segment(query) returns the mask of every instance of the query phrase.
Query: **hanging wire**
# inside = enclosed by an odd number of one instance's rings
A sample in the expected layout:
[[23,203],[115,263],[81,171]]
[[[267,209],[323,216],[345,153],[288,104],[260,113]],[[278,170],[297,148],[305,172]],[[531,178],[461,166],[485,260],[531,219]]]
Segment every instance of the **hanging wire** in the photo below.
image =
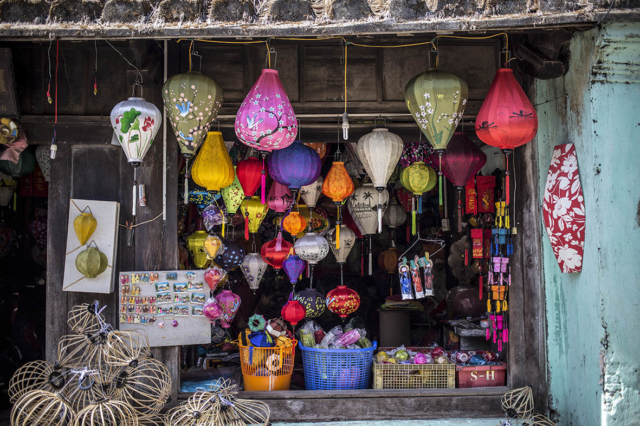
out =
[[115,50],[129,65],[137,71],[138,75],[138,80],[140,84],[143,84],[143,78],[142,73],[141,73],[139,68],[137,67],[131,62],[116,48],[107,40],[105,40],[107,44]]
[[53,101],[51,97],[50,90],[52,77],[51,60],[51,49],[53,41],[51,40],[49,45],[48,52],[48,71],[49,77],[47,89],[47,98],[50,105]]
[[95,67],[94,86],[94,96],[97,95],[97,84],[98,64],[98,57],[97,40],[94,40],[95,56]]

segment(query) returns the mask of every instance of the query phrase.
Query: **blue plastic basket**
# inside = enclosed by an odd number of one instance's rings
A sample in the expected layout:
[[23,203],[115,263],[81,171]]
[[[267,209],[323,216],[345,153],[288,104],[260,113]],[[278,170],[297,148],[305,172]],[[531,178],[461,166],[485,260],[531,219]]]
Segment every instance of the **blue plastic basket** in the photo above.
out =
[[343,350],[310,348],[300,344],[303,360],[306,390],[341,390],[364,389],[368,388],[370,384],[373,355],[378,343],[374,341],[371,348]]

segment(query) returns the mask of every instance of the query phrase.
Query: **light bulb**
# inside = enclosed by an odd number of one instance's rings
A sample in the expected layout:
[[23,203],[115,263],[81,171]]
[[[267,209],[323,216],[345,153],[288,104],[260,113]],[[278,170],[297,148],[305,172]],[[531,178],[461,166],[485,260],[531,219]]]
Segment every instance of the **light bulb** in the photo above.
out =
[[343,138],[344,140],[348,140],[348,134],[349,124],[348,117],[348,113],[345,111],[343,114],[342,128],[343,130]]

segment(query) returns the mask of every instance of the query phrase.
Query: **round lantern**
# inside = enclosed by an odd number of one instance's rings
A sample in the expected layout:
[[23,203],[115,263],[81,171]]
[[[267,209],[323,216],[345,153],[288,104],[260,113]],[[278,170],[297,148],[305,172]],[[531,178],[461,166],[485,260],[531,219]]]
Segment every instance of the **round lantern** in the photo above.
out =
[[345,318],[358,309],[360,304],[360,298],[357,292],[342,285],[330,291],[327,295],[326,300],[327,308],[332,312],[339,315],[341,318]]
[[242,262],[241,269],[243,274],[249,285],[250,289],[254,291],[258,289],[261,280],[267,268],[267,264],[258,253],[250,253],[245,256]]
[[297,134],[297,119],[278,75],[278,71],[271,69],[263,69],[261,74],[243,101],[237,113],[235,123],[235,134],[241,142],[260,151],[269,151],[284,149],[293,143]]
[[322,193],[323,184],[324,180],[322,176],[318,176],[315,182],[308,185],[305,185],[300,188],[300,195],[307,206],[311,210],[316,207],[316,204],[319,198]]
[[245,218],[245,239],[249,240],[249,233],[253,234],[257,233],[268,211],[269,207],[265,204],[261,203],[260,197],[256,196],[246,199],[242,202],[241,207],[242,212]]
[[335,257],[337,263],[341,265],[345,264],[348,256],[355,243],[356,237],[355,233],[346,225],[340,225],[341,231],[339,236],[340,240],[339,248],[336,239],[336,228],[330,229],[328,236],[330,243],[331,250]]
[[227,151],[221,132],[208,132],[207,136],[193,164],[191,171],[191,175],[195,183],[210,191],[215,193],[232,184],[235,178],[235,171],[230,157]]
[[267,198],[267,206],[278,214],[282,214],[288,209],[291,204],[292,200],[292,195],[290,190],[284,185],[276,181],[274,181],[269,191]]
[[378,191],[378,232],[382,231],[382,217],[384,213],[382,206],[382,192],[385,188],[400,158],[403,148],[403,142],[400,137],[388,131],[388,129],[378,128],[363,137],[358,141],[357,147],[358,157],[363,164],[374,186]]
[[230,215],[234,215],[237,211],[241,204],[244,199],[244,191],[241,185],[237,174],[235,174],[234,180],[231,185],[222,188],[221,191],[222,198],[224,202],[226,210],[226,214]]
[[383,217],[383,221],[389,228],[393,229],[398,227],[405,223],[407,216],[405,210],[403,206],[399,205],[395,198],[392,198],[385,213]]
[[284,320],[288,322],[293,326],[297,325],[301,320],[305,318],[306,314],[305,308],[303,306],[299,301],[293,299],[293,292],[290,296],[289,300],[284,306],[281,311],[281,315]]
[[304,218],[312,218],[307,221],[307,225],[305,229],[297,235],[298,239],[307,234],[305,232],[313,232],[319,235],[322,235],[327,233],[329,229],[329,221],[327,217],[323,214],[323,210],[318,206],[311,211],[306,205],[298,205],[299,214]]
[[310,288],[297,293],[294,297],[305,309],[305,318],[316,318],[322,315],[326,307],[325,298],[323,295],[313,288]]
[[32,172],[35,168],[36,160],[34,155],[29,149],[25,149],[19,154],[19,158],[17,164],[9,160],[0,160],[0,172],[11,177],[18,177],[26,175]]
[[204,247],[204,243],[205,239],[209,236],[207,232],[202,230],[197,230],[186,239],[188,249],[192,256],[194,264],[198,268],[202,268],[206,265],[207,261],[207,255]]
[[282,224],[283,229],[289,233],[295,238],[295,237],[306,229],[307,222],[302,215],[298,212],[292,211],[283,219]]
[[261,249],[261,255],[264,261],[277,270],[280,270],[284,261],[288,256],[293,245],[289,242],[285,240],[282,240],[279,249],[277,249],[277,243],[276,238],[264,244]]
[[301,259],[307,261],[311,265],[315,265],[325,257],[329,251],[329,245],[326,239],[314,233],[308,233],[305,236],[297,240],[294,246],[295,252]]
[[393,274],[397,271],[398,267],[398,250],[394,247],[392,247],[382,252],[381,252],[378,258],[378,264],[380,268],[388,274]]
[[[373,271],[372,264],[372,258],[371,235],[375,234],[378,227],[377,206],[374,200],[374,196],[375,190],[372,183],[367,183],[355,190],[349,199],[348,204],[349,211],[354,220],[358,223],[364,232],[368,242],[369,260],[368,275],[372,275]],[[388,191],[384,189],[379,194],[379,200],[382,204],[382,214],[386,211],[389,198]]]
[[115,135],[119,142],[129,162],[135,167],[139,166],[148,150],[152,144],[157,133],[161,127],[162,119],[162,114],[156,106],[140,97],[131,97],[127,100],[119,103],[111,110],[110,119]]
[[37,162],[43,174],[45,181],[49,183],[50,175],[50,147],[46,145],[39,145],[36,149],[36,154],[35,154]]
[[288,277],[290,281],[294,286],[298,281],[299,276],[303,273],[306,267],[305,261],[298,256],[294,254],[290,254],[282,263],[282,268]]
[[262,164],[258,158],[252,157],[238,162],[236,169],[236,173],[242,188],[243,187],[245,199],[251,198],[255,193],[257,189],[260,185],[263,174]]
[[[432,168],[421,162],[417,162],[402,170],[400,177],[400,181],[404,188],[413,194],[412,207],[412,234],[416,235],[416,210],[420,212],[422,211],[422,194],[429,191],[435,187],[436,183],[436,173]],[[417,208],[415,202],[417,201]]]
[[225,240],[224,243],[225,248],[223,252],[218,254],[218,255],[214,260],[219,266],[227,271],[229,271],[233,269],[241,264],[245,256],[245,252],[243,248],[236,242],[232,240]]
[[171,124],[180,147],[181,152],[186,159],[192,157],[205,137],[211,124],[215,119],[223,102],[223,89],[214,81],[200,72],[191,71],[170,77],[164,84],[162,88],[162,94],[168,120]]
[[217,256],[219,252],[224,251],[225,246],[221,239],[217,236],[213,235],[208,235],[204,241],[204,248],[209,259],[213,259]]
[[229,290],[222,290],[215,298],[221,306],[223,314],[221,320],[221,324],[223,328],[230,328],[230,325],[234,318],[240,307],[241,301],[240,297]]
[[487,160],[486,154],[479,148],[462,132],[456,132],[453,136],[450,142],[447,150],[442,156],[442,172],[447,179],[453,183],[457,190],[458,206],[458,232],[462,232],[462,191],[467,184],[482,168]]
[[332,199],[337,206],[336,235],[336,240],[337,248],[340,249],[340,236],[341,214],[340,207],[343,201],[353,193],[354,188],[354,184],[345,167],[343,162],[339,161],[334,161],[331,168],[328,173],[322,187],[323,194]]
[[275,151],[268,157],[267,162],[270,176],[276,181],[286,186],[295,194],[303,186],[311,184],[320,176],[321,164],[320,157],[313,149],[306,146],[299,141],[296,141],[286,148]]
[[208,299],[203,307],[203,314],[212,324],[223,317],[223,310],[218,300],[214,298]]
[[304,143],[304,145],[309,147],[315,150],[318,154],[321,160],[325,160],[324,159],[327,153],[327,147],[326,143]]
[[94,278],[104,272],[108,266],[108,261],[107,256],[96,247],[89,247],[85,251],[80,252],[76,258],[75,263],[76,269],[83,274],[85,278]]

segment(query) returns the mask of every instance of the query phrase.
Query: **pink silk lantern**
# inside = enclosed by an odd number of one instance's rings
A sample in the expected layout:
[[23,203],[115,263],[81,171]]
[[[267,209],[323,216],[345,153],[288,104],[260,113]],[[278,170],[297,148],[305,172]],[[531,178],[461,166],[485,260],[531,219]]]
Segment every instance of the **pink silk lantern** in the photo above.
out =
[[241,300],[239,296],[235,294],[230,290],[222,290],[222,292],[215,297],[221,307],[223,312],[222,319],[222,328],[230,328],[230,325],[239,309],[241,302]]
[[283,213],[287,210],[291,203],[292,199],[292,195],[290,190],[286,186],[274,181],[269,191],[267,198],[267,204],[269,208],[273,210],[277,213]]
[[222,308],[219,303],[215,298],[208,299],[203,308],[203,312],[204,316],[208,318],[211,323],[216,323],[214,322],[222,318],[223,318],[223,312]]

